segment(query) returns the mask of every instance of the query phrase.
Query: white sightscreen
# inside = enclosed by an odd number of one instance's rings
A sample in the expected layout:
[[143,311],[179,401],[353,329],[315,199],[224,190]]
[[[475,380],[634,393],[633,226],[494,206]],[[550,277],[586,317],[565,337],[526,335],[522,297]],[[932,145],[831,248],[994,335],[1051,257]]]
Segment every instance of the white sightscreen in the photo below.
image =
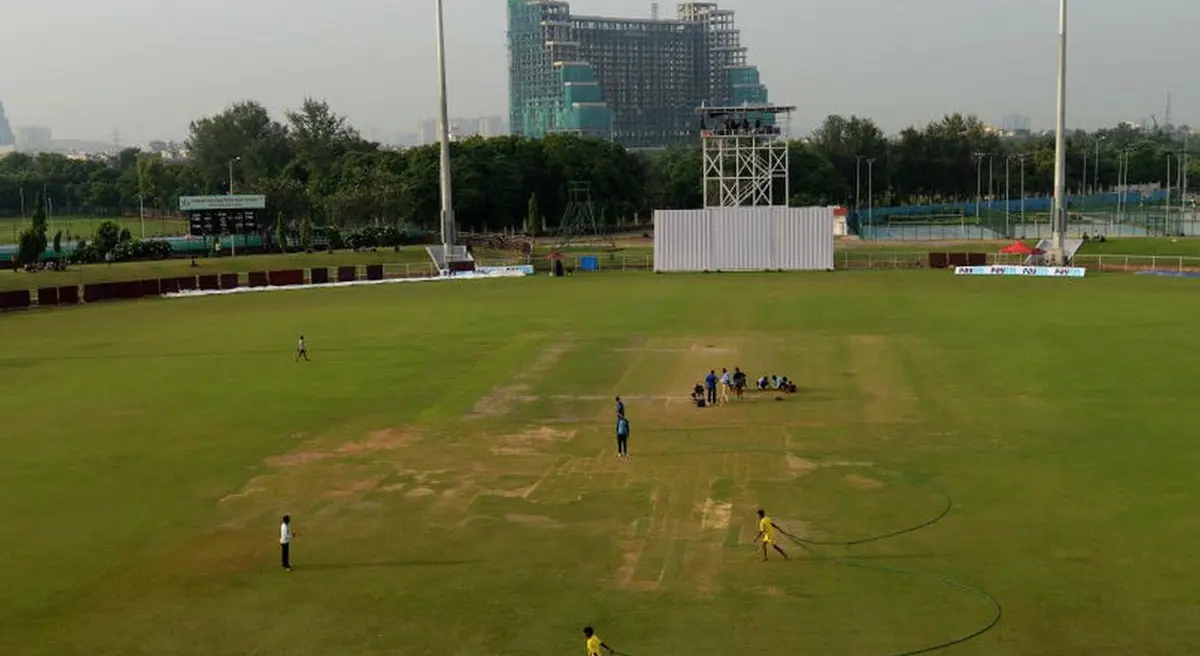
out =
[[744,271],[783,270],[787,271],[832,270],[834,265],[834,208],[738,207],[695,210],[659,210],[654,214],[654,270],[661,272]]

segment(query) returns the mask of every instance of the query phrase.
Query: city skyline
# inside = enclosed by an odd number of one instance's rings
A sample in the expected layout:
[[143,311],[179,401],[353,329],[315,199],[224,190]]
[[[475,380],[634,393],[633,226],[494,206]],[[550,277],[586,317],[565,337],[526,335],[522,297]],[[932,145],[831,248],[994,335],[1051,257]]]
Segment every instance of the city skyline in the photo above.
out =
[[[185,138],[189,122],[245,99],[259,100],[278,117],[308,96],[325,99],[364,133],[385,141],[436,112],[432,2],[399,7],[356,1],[330,6],[298,6],[278,0],[263,0],[250,6],[227,1],[160,3],[114,0],[101,10],[81,0],[49,0],[6,9],[6,39],[0,42],[0,60],[27,62],[0,70],[0,95],[13,128],[44,125],[63,137],[106,142],[117,129],[126,143]],[[777,102],[797,105],[797,132],[808,132],[828,114],[854,114],[874,119],[889,133],[955,112],[969,113],[998,126],[1010,115],[1024,115],[1034,131],[1052,127],[1056,4],[1035,0],[1009,0],[1001,6],[982,0],[914,0],[901,6],[882,0],[800,2],[725,0],[721,6],[736,11],[745,43]],[[1093,128],[1128,121],[1165,123],[1168,93],[1173,124],[1200,124],[1200,91],[1186,84],[1171,64],[1200,56],[1200,46],[1189,39],[1186,28],[1200,18],[1200,5],[1179,0],[1150,0],[1141,4],[1073,5],[1068,122],[1072,127]],[[446,0],[450,107],[455,116],[505,115],[508,103],[505,3],[498,0]],[[571,10],[588,14],[649,17],[651,3],[641,0],[574,0]],[[178,32],[160,29],[170,23],[256,47],[201,50],[186,47]],[[46,48],[45,25],[53,25],[57,38]],[[134,36],[113,40],[110,33],[123,30]],[[662,16],[672,16],[675,5],[663,5]],[[114,74],[127,66],[138,75]]]

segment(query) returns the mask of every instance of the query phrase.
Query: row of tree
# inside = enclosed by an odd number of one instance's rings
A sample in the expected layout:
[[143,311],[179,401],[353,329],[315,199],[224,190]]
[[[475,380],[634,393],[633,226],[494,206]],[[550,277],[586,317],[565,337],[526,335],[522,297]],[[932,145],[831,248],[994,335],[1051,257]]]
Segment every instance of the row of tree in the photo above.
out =
[[[191,124],[187,158],[172,160],[159,153],[128,149],[107,160],[78,160],[51,154],[12,154],[0,159],[0,216],[32,216],[34,199],[41,193],[49,214],[119,215],[143,207],[152,212],[173,211],[182,195],[235,192],[266,194],[269,220],[296,230],[302,221],[346,230],[370,224],[436,229],[439,212],[439,154],[436,146],[394,151],[366,140],[324,102],[310,99],[277,122],[261,104],[246,101]],[[1014,196],[1022,161],[1026,195],[1045,195],[1053,189],[1054,137],[1004,138],[975,118],[956,114],[922,127],[912,127],[889,139],[870,118],[829,116],[810,138],[790,143],[792,204],[865,204],[869,192],[877,205],[973,200],[980,185],[1002,195],[1006,163]],[[463,230],[534,229],[557,225],[567,207],[571,182],[588,182],[599,216],[607,223],[647,217],[654,208],[694,208],[702,204],[700,148],[681,147],[655,152],[633,152],[603,141],[554,136],[538,140],[509,137],[465,140],[452,145],[454,198],[458,222]],[[1175,169],[1186,146],[1182,131],[1123,127],[1094,133],[1075,133],[1069,137],[1068,177],[1073,191],[1089,187],[1112,188],[1127,160],[1127,182],[1134,185],[1164,183],[1169,160]],[[1198,172],[1199,159],[1188,166]]]

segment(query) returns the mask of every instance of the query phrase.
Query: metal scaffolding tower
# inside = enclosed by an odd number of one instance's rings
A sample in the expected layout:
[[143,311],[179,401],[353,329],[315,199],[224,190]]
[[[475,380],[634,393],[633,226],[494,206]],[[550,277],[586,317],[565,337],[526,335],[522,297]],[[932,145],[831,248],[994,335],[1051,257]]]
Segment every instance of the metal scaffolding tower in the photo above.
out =
[[790,198],[790,161],[788,147],[788,122],[795,107],[769,104],[745,105],[728,107],[702,107],[696,111],[700,115],[703,156],[703,187],[705,207],[787,206]]
[[586,243],[590,245],[607,244],[610,248],[616,246],[611,238],[605,236],[596,216],[595,207],[591,194],[591,182],[575,181],[568,184],[568,203],[558,230],[554,246],[555,250],[562,250],[572,246]]

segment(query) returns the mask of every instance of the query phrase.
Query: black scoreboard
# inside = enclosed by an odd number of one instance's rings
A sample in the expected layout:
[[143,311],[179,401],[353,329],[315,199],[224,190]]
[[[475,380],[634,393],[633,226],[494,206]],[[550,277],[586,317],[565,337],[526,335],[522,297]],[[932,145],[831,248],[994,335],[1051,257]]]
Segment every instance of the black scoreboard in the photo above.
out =
[[238,211],[215,211],[203,210],[189,212],[189,233],[193,236],[210,236],[230,234],[251,234],[259,231],[258,213],[252,210]]
[[260,229],[259,214],[266,209],[265,195],[245,195],[237,196],[216,196],[180,197],[180,210],[189,215],[189,234],[193,236],[213,236],[257,233]]

